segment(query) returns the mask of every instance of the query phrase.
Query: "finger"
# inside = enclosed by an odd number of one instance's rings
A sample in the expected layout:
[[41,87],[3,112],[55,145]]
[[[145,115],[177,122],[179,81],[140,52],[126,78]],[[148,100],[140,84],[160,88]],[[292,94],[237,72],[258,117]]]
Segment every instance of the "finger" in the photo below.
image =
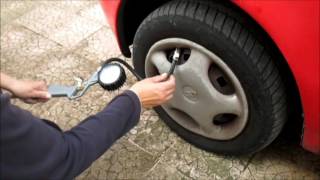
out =
[[147,105],[142,106],[147,109],[154,107],[154,105],[149,104]]
[[48,101],[50,99],[37,99],[37,101],[43,103]]
[[27,100],[31,103],[30,104],[40,103],[39,102],[43,103],[48,101],[49,99],[35,98],[30,98]]
[[156,76],[152,77],[151,80],[156,83],[156,82],[160,82],[165,80],[167,77],[167,73],[163,73],[163,74]]
[[175,84],[175,77],[172,75],[171,75],[168,80],[170,82]]
[[24,102],[28,104],[36,104],[38,101],[36,99],[30,98],[26,98],[28,99],[22,99],[23,101]]
[[175,89],[176,88],[176,84],[175,79],[173,76],[169,79],[168,84],[169,88],[171,89]]
[[41,90],[46,91],[48,90],[48,87],[46,82],[44,81],[40,81],[42,82],[41,85]]
[[166,101],[167,101],[173,98],[173,95],[172,94],[166,97]]
[[161,86],[166,90],[175,89],[175,85],[176,87],[175,82],[175,78],[172,76],[171,76],[168,81],[165,81],[161,82],[160,86]]
[[162,78],[162,75],[158,75],[153,77],[152,77],[148,80],[150,80],[155,83],[158,82],[160,82]]
[[35,91],[34,93],[33,91],[32,97],[35,98],[46,99],[50,99],[51,98],[51,94],[49,92],[45,91]]
[[45,81],[36,81],[35,84],[35,89],[40,90],[46,91],[47,90],[47,86]]
[[172,83],[175,84],[175,77],[173,75],[169,75],[171,76],[165,81],[162,82]]
[[167,90],[167,95],[173,95],[173,94],[175,91],[175,89],[169,89],[171,90]]
[[165,88],[163,92],[167,95],[169,94],[173,94],[175,91],[175,86],[165,86],[167,87],[163,87]]
[[165,97],[163,99],[164,102],[168,101],[170,99],[174,96],[173,91],[168,91],[165,93]]
[[148,104],[144,104],[144,108],[152,108],[156,106],[160,106],[158,105],[162,104],[163,101],[159,100],[156,101],[147,103]]

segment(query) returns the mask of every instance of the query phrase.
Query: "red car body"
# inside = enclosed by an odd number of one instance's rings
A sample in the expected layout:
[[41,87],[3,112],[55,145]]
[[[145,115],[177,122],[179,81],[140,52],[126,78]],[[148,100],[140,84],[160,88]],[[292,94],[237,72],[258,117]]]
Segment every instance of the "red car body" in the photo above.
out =
[[[298,87],[304,117],[304,121],[302,145],[305,149],[318,154],[320,153],[320,93],[319,54],[319,29],[320,23],[319,15],[320,3],[316,0],[299,0],[295,1],[287,0],[263,0],[259,1],[243,0],[236,0],[231,2],[237,6],[259,24],[275,43],[285,58],[289,66]],[[121,40],[119,29],[119,13],[122,1],[120,0],[102,0],[101,4],[108,18],[110,24],[117,38],[121,50],[128,48]]]

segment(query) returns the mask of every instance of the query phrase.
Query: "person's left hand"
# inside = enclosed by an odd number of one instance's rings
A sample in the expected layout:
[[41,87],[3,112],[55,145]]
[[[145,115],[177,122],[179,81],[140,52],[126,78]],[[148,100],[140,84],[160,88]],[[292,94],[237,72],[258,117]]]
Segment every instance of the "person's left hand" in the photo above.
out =
[[46,83],[43,81],[29,81],[17,80],[14,82],[12,82],[10,90],[14,97],[16,97],[24,101],[25,103],[34,104],[38,102],[44,102],[48,101],[51,97],[50,93],[48,92]]

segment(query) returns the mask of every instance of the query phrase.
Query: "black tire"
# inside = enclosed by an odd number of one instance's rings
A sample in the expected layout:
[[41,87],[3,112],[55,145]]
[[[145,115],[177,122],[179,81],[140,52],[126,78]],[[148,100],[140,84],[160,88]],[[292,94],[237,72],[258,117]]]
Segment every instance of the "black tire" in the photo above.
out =
[[239,80],[246,94],[249,107],[249,118],[245,128],[238,136],[232,139],[223,141],[208,138],[194,133],[184,128],[178,124],[160,107],[155,108],[156,111],[169,127],[185,140],[200,148],[210,151],[223,154],[235,155],[252,153],[260,150],[272,142],[279,134],[285,122],[287,115],[287,99],[285,91],[285,87],[277,67],[275,63],[275,59],[267,47],[248,24],[246,18],[240,13],[230,6],[218,3],[203,1],[182,0],[170,2],[157,9],[148,16],[141,24],[135,36],[133,46],[133,53],[134,65],[139,74],[145,78],[145,62],[146,56],[151,46],[158,41],[166,38],[175,37],[183,38],[197,43],[218,55],[232,70]]

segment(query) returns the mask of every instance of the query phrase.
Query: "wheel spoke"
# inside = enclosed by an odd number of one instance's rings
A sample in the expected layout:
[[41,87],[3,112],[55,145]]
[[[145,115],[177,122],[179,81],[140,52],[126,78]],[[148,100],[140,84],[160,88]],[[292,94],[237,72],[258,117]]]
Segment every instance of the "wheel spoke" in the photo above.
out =
[[[215,116],[219,114],[226,114],[224,113],[233,114],[239,116],[243,113],[242,111],[241,103],[239,99],[235,94],[231,95],[226,95],[222,94],[216,90],[211,90],[213,91],[208,91],[208,92],[204,94],[204,101],[211,102],[211,106],[213,107],[212,112],[213,114],[211,115]],[[213,89],[215,88],[210,88]]]
[[212,122],[212,118],[211,114],[212,114],[209,109],[207,104],[196,102],[190,101],[183,96],[178,94],[179,95],[174,96],[174,98],[167,103],[166,106],[170,108],[174,108],[179,110],[182,111],[188,115],[193,118],[193,120],[197,122],[197,124],[201,127],[207,125],[208,122]]
[[[206,134],[215,134],[220,132],[223,128],[219,125],[215,125],[213,122],[214,117],[219,114],[228,113],[238,115],[242,115],[242,111],[239,102],[238,98],[234,95],[229,96],[223,95],[219,95],[223,97],[215,96],[217,97],[203,96],[209,98],[206,100],[200,100],[196,102],[190,101],[181,95],[179,94],[175,94],[173,99],[166,104],[166,108],[174,108],[184,112],[188,115],[193,118],[194,121],[198,124],[200,131]],[[194,127],[189,127],[192,128]]]
[[192,49],[191,52],[190,56],[186,63],[177,68],[177,71],[181,71],[185,75],[190,75],[191,77],[196,76],[200,77],[201,79],[203,75],[207,76],[209,67],[211,63],[211,61],[209,57],[195,49]]
[[150,58],[151,58],[151,62],[158,70],[160,74],[165,73],[169,71],[171,65],[169,61],[167,59],[165,52],[160,51],[156,51],[158,52],[153,53]]

